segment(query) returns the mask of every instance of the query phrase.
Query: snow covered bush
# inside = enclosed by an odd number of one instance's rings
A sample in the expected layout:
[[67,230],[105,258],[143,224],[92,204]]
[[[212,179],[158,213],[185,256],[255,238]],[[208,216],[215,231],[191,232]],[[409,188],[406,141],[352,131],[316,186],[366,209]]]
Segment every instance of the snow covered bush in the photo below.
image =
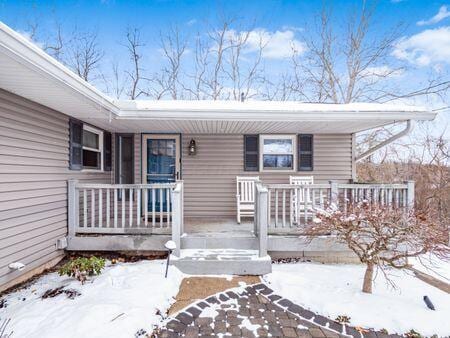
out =
[[330,206],[327,210],[319,211],[310,228],[305,232],[311,239],[318,235],[331,234],[335,235],[338,241],[346,244],[358,257],[362,264],[366,264],[366,270],[362,290],[366,293],[372,293],[372,284],[375,268],[381,269],[387,280],[391,282],[385,269],[388,267],[400,269],[408,266],[407,257],[415,257],[427,253],[432,253],[443,259],[448,260],[450,256],[446,227],[439,220],[436,213],[432,210],[408,210],[404,208],[396,208],[374,204],[364,201],[359,203],[350,203],[345,207]]
[[59,270],[59,275],[67,275],[75,278],[83,284],[86,280],[87,276],[98,275],[105,266],[105,259],[94,256],[88,257],[80,257],[71,260],[62,266]]

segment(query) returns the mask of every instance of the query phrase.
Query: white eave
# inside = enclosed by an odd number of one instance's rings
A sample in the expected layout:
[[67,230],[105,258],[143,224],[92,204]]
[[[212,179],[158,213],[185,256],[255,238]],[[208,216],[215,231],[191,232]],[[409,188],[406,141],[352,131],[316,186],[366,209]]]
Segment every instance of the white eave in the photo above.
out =
[[403,121],[411,119],[416,120],[433,120],[436,114],[423,107],[393,104],[361,103],[339,104],[313,103],[305,103],[293,101],[247,101],[243,102],[233,101],[211,101],[207,100],[197,101],[180,100],[172,101],[151,101],[143,100],[131,101],[117,100],[116,103],[120,109],[119,119],[158,119],[162,118],[169,119],[198,120],[249,120],[272,121],[326,121],[362,120],[385,119]]
[[411,120],[433,120],[437,114],[422,107],[403,105],[359,103],[345,104],[326,104],[272,101],[181,101],[114,100],[92,86],[21,35],[0,22],[0,88],[16,94],[71,116],[87,121],[106,130],[128,132],[222,133],[353,133],[394,123]]

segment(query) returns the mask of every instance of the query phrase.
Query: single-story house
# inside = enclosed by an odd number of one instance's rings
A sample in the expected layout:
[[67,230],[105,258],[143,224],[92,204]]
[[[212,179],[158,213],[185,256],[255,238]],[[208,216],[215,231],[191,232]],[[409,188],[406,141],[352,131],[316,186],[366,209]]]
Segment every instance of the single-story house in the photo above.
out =
[[406,206],[413,202],[414,186],[412,182],[401,184],[363,184],[355,182],[355,162],[371,152],[361,155],[355,153],[355,133],[400,122],[406,122],[406,130],[395,137],[401,136],[409,130],[412,121],[433,120],[436,113],[414,106],[359,103],[345,104],[323,104],[292,102],[172,101],[114,100],[90,85],[15,31],[0,22],[0,290],[56,264],[64,255],[65,250],[100,251],[161,251],[168,240],[175,241],[174,262],[189,272],[263,273],[270,270],[270,255],[296,255],[334,260],[349,254],[330,237],[306,244],[299,235],[303,226],[312,218],[314,207],[344,198],[354,201],[363,198]]

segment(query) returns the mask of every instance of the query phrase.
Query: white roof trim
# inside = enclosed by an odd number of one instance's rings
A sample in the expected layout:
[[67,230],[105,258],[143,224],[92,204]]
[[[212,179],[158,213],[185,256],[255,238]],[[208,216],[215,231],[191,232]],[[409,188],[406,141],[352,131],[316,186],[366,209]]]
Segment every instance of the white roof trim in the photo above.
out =
[[313,103],[305,103],[289,101],[248,101],[244,102],[232,101],[180,101],[115,101],[120,108],[119,119],[157,119],[176,120],[222,120],[245,121],[251,120],[260,121],[329,121],[362,120],[390,120],[394,121],[415,120],[433,120],[437,113],[428,111],[426,108],[406,105],[394,105],[367,103],[335,104]]

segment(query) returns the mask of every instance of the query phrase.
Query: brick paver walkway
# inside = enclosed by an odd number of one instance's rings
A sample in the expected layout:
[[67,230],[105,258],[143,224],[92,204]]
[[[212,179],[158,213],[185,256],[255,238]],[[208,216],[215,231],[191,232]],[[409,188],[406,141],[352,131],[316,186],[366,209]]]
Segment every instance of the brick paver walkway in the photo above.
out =
[[341,324],[303,308],[277,295],[263,283],[247,287],[242,291],[226,291],[199,302],[179,313],[173,318],[168,319],[163,327],[155,335],[162,338],[175,337],[187,337],[191,338],[198,337],[290,337],[313,338],[335,338],[344,337],[367,338],[377,338],[400,337],[395,335],[388,335],[381,332],[369,331],[359,331],[353,327]]

